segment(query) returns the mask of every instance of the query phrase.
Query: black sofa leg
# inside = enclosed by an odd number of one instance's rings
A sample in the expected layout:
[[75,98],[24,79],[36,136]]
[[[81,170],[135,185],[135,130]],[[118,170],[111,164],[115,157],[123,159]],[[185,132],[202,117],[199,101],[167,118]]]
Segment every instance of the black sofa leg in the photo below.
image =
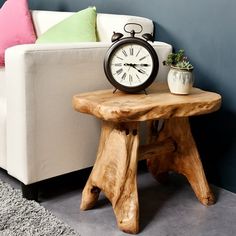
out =
[[38,201],[38,185],[39,184],[35,183],[28,185],[26,185],[22,183],[21,184],[22,194],[24,198],[28,199],[29,200],[33,200]]

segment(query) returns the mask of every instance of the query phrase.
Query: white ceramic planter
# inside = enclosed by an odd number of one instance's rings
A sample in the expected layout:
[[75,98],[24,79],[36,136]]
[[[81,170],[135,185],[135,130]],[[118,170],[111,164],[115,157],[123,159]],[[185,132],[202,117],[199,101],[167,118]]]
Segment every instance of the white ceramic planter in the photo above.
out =
[[181,69],[171,68],[168,74],[167,79],[168,85],[171,93],[176,94],[189,94],[193,85],[193,75],[192,71],[180,70]]

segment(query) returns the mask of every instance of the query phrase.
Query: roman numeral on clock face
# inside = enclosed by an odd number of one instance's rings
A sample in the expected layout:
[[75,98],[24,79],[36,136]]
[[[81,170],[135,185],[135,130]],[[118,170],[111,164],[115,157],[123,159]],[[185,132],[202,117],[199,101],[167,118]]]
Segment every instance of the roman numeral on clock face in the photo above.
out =
[[118,67],[122,66],[122,63],[117,63],[113,64],[114,66]]
[[126,58],[128,56],[127,52],[124,50],[122,50],[122,52]]
[[118,74],[118,75],[122,73],[123,69],[120,69],[115,72]]
[[115,56],[120,60],[124,60],[124,59],[118,56]]
[[136,57],[139,55],[142,49],[140,46],[138,53],[137,51]]
[[123,80],[126,78],[127,74],[128,73],[124,73],[121,78]]
[[133,47],[130,47],[130,55],[133,56],[134,52],[134,51]]
[[147,55],[142,57],[138,60],[141,61],[148,57],[150,55]]
[[132,85],[133,79],[132,75],[129,75],[129,81],[130,85]]
[[136,76],[139,82],[141,82],[141,81],[140,77],[136,74]]

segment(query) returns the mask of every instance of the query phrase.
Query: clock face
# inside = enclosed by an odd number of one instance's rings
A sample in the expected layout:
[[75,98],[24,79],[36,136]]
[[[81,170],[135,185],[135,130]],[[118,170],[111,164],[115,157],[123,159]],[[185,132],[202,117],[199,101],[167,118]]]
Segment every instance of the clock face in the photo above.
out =
[[122,85],[129,87],[135,87],[140,85],[146,82],[149,78],[152,72],[153,68],[153,60],[148,50],[142,46],[137,44],[131,44],[125,44],[117,48],[111,56],[110,63],[110,67],[111,73],[113,77],[116,81]]
[[157,74],[158,70],[158,59],[156,54],[154,50],[149,43],[143,40],[136,38],[125,38],[118,42],[113,45],[108,51],[106,57],[104,61],[104,69],[109,81],[118,89],[127,92],[136,92],[144,89],[150,85],[154,80]]

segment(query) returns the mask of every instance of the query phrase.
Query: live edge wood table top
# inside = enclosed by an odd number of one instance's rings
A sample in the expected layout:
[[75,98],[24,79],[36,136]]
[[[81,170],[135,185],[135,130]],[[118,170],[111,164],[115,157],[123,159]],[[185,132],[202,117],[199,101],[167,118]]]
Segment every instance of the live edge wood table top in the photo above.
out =
[[[113,94],[112,90],[103,90],[79,94],[73,97],[73,106],[75,110],[84,113],[90,114],[102,120],[102,127],[96,162],[84,189],[80,209],[85,210],[92,208],[98,199],[101,189],[112,204],[114,212],[116,216],[118,226],[122,231],[135,234],[139,232],[139,208],[136,177],[137,173],[137,161],[143,159],[147,159],[147,165],[149,170],[152,174],[160,183],[164,183],[168,177],[168,171],[173,171],[185,175],[200,202],[205,205],[209,205],[215,203],[214,196],[207,182],[205,175],[195,142],[192,136],[189,124],[188,117],[191,116],[210,113],[219,109],[221,104],[221,95],[203,90],[194,87],[189,95],[174,95],[170,93],[168,87],[164,84],[155,83],[147,89],[147,95],[142,93],[138,94],[128,94],[118,91]],[[146,145],[139,145],[139,125],[141,121],[147,121],[149,132]],[[163,125],[158,127],[157,123],[160,118],[164,120]]]

